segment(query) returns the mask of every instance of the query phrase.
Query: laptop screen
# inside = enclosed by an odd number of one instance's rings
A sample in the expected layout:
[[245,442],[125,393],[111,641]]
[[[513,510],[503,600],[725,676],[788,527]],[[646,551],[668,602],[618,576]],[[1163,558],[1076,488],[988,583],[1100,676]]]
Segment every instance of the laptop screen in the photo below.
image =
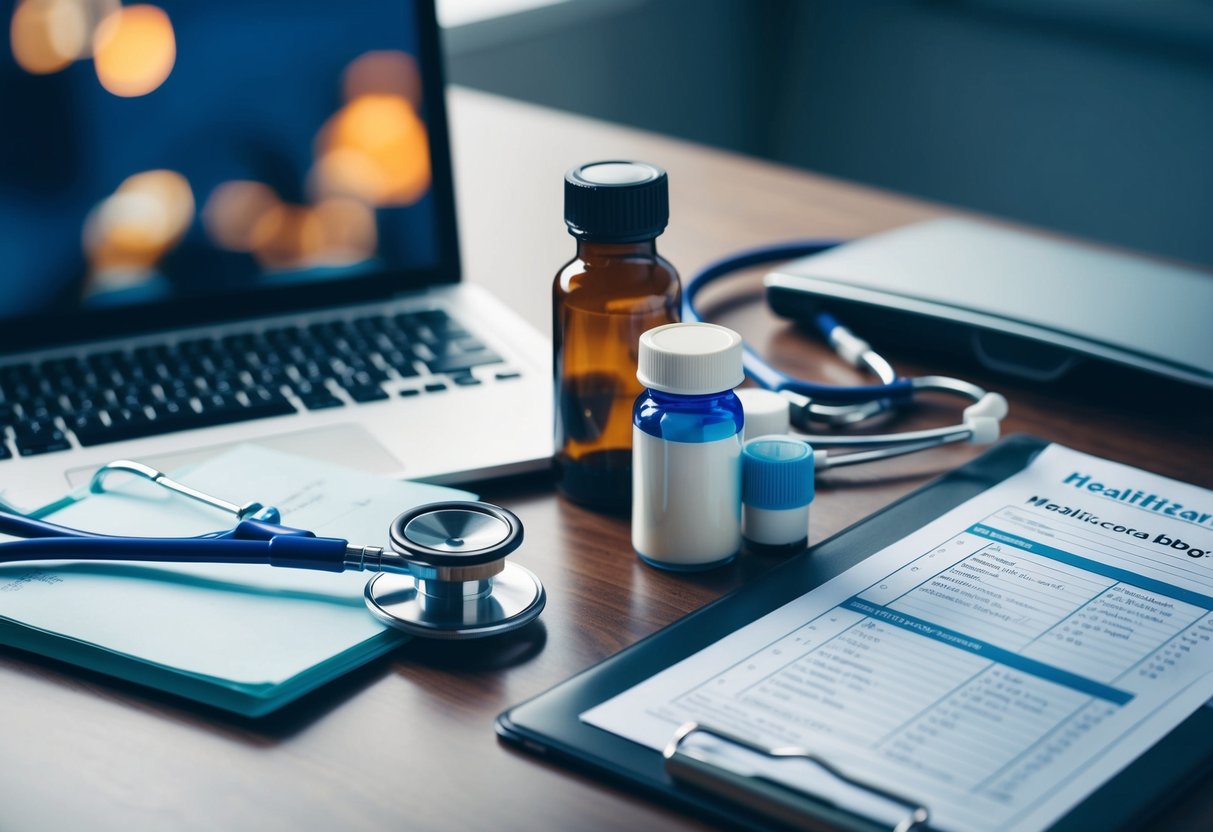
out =
[[433,4],[382,0],[337,4],[327,0],[153,0],[18,0],[9,12],[8,39],[0,49],[0,340],[11,346],[273,311],[376,295],[456,278],[454,224]]

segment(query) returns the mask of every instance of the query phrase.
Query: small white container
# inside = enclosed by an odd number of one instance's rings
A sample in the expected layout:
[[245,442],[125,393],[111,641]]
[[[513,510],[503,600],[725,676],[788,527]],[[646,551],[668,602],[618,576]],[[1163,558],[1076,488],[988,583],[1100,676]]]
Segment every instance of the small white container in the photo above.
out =
[[761,436],[787,434],[790,429],[790,418],[789,401],[778,393],[763,388],[739,388],[735,393],[743,405],[745,423],[743,440]]
[[673,570],[699,570],[715,567],[732,559],[741,547],[741,436],[744,424],[742,405],[731,390],[743,381],[741,336],[731,330],[713,324],[689,323],[661,326],[646,332],[640,337],[637,378],[647,389],[638,397],[633,414],[633,482],[632,543],[639,557],[650,565]]

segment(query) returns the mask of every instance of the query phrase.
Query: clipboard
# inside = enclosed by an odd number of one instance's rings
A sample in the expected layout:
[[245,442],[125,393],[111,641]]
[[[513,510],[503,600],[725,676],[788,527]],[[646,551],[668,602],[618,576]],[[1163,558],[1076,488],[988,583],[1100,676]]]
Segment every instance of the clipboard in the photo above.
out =
[[[969,499],[1025,468],[1049,443],[1033,436],[1010,436],[973,461],[937,479],[753,581],[550,690],[499,715],[496,725],[498,736],[519,748],[586,772],[730,828],[929,832],[929,806],[919,806],[912,795],[877,794],[906,808],[903,821],[885,825],[835,806],[823,795],[789,792],[762,781],[714,769],[679,751],[682,739],[702,727],[684,726],[663,755],[581,721],[579,715],[643,681],[823,583]],[[1213,768],[1213,707],[1201,708],[1052,827],[1055,832],[1126,828],[1140,823]],[[867,788],[861,779],[834,771],[853,787]],[[799,749],[800,756],[812,756],[812,749]],[[756,754],[771,750],[751,748]]]

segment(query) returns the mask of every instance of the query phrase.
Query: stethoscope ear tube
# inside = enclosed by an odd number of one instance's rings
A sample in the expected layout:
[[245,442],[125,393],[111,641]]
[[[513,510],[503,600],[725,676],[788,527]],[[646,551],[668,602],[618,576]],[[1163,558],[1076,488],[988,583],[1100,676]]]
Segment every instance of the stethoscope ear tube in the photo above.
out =
[[[879,409],[885,410],[894,403],[908,401],[914,392],[910,381],[891,377],[879,384],[851,386],[826,385],[791,377],[774,368],[747,346],[743,351],[743,367],[747,376],[764,388],[778,392],[785,391],[807,397],[811,406],[818,404],[849,405],[872,402],[888,402]],[[736,271],[776,262],[781,262],[822,252],[840,244],[840,240],[814,240],[779,244],[747,250],[716,261],[695,274],[685,285],[682,315],[685,322],[699,322],[704,320],[698,308],[698,297],[704,287]]]
[[742,352],[743,368],[747,377],[765,389],[802,396],[807,400],[802,406],[822,404],[849,405],[873,402],[882,402],[879,411],[887,410],[893,402],[907,400],[912,396],[914,389],[910,379],[894,379],[887,383],[846,387],[819,384],[790,376],[776,369],[760,357],[753,349],[746,345]]

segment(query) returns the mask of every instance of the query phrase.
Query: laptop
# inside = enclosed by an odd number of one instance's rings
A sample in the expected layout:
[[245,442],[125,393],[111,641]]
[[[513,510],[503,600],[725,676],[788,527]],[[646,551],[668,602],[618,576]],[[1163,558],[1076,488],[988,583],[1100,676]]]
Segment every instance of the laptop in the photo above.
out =
[[275,0],[268,2],[157,0],[156,4],[65,4],[62,15],[44,3],[17,2],[0,56],[5,126],[0,136],[0,499],[30,508],[86,480],[99,465],[123,457],[174,471],[247,441],[399,478],[458,482],[543,468],[551,454],[550,343],[497,299],[461,281],[438,30],[433,3],[395,0]]

